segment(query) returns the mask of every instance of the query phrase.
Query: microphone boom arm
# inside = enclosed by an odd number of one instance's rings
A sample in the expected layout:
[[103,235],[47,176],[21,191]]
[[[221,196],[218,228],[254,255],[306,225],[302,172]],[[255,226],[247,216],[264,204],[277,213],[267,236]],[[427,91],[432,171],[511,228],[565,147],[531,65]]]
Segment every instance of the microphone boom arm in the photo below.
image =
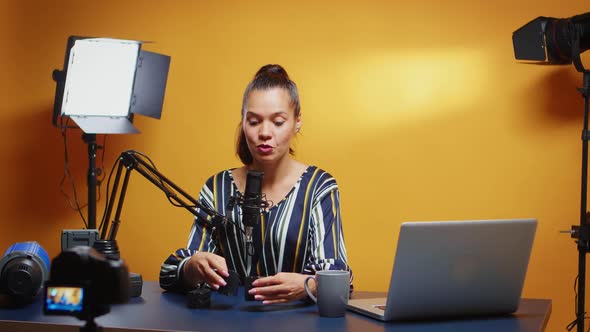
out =
[[[132,171],[136,171],[166,194],[169,201],[175,206],[184,208],[196,216],[199,215],[195,209],[195,207],[206,213],[208,217],[207,219],[214,228],[227,222],[226,217],[214,210],[206,206],[198,200],[192,197],[177,185],[157,170],[155,165],[149,163],[139,156],[146,157],[135,151],[130,150],[121,153],[113,186],[113,191],[112,195],[108,200],[100,231],[101,231],[100,238],[104,240],[109,240],[114,241],[120,224],[120,217],[122,210],[130,176]],[[117,196],[117,189],[119,192],[116,211],[109,231],[109,221]],[[125,166],[125,172],[123,182],[119,190],[119,184],[123,170]]]

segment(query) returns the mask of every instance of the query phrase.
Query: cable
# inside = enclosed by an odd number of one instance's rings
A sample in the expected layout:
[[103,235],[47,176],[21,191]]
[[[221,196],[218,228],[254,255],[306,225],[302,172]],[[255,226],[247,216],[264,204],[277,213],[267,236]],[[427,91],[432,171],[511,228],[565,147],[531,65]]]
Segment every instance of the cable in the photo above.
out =
[[[266,199],[266,194],[262,193],[253,197],[245,198],[245,196],[238,191],[236,191],[237,195],[230,197],[228,205],[226,209],[226,215],[230,215],[236,204],[242,206],[241,212],[235,210],[235,213],[243,217],[243,212],[245,208],[260,209],[268,209],[273,206],[274,206],[274,202]],[[252,242],[246,241],[246,254],[250,256],[255,256],[255,250]],[[248,236],[245,231],[242,231],[247,238]],[[239,226],[236,223],[235,225],[241,230]],[[266,231],[268,232],[268,227]]]
[[[59,126],[63,140],[64,150],[64,173],[60,181],[59,186],[60,191],[65,197],[71,209],[78,212],[84,224],[85,228],[89,228],[87,222],[82,212],[82,210],[88,206],[88,202],[82,206],[79,202],[77,191],[74,178],[70,171],[69,162],[69,156],[67,144],[67,129],[76,128],[78,127],[69,126],[70,117],[67,117],[64,124],[64,118],[60,116],[60,124]],[[106,139],[107,135],[104,135],[103,140],[103,145],[98,148],[102,148],[101,161],[101,166],[95,170],[100,176],[102,173],[102,178],[97,179],[97,189],[98,193],[96,201],[101,201],[101,185],[105,177],[104,171],[104,167],[106,144]],[[65,191],[63,187],[66,180],[68,178],[72,186],[74,201],[73,203],[69,195]]]
[[[160,177],[155,174],[152,174],[156,177],[163,188],[167,190],[163,190],[168,200],[173,206],[177,207],[195,209],[200,207],[196,205],[186,204],[181,204],[176,202],[171,198],[176,196],[176,191],[164,182],[161,177]],[[138,156],[146,161],[152,166],[154,170],[158,171],[158,169],[154,162],[146,155],[138,151],[134,150],[128,150],[123,153],[129,153],[137,157]],[[227,222],[233,225],[241,232],[245,235],[245,230],[238,224],[225,216],[219,215]],[[150,171],[143,168],[141,169],[145,171]],[[138,164],[136,167],[140,167]]]
[[[577,284],[579,280],[579,275],[577,275],[574,281],[574,291],[575,295],[574,310],[576,318],[565,327],[569,331],[573,330],[576,326],[577,326],[579,313],[577,311],[578,294],[577,291]],[[586,312],[583,313],[584,317],[584,320],[590,319],[590,317],[586,316]],[[590,328],[586,331],[590,331]]]
[[97,178],[97,201],[98,203],[101,199],[101,186],[106,176],[106,174],[104,171],[105,152],[106,150],[106,142],[107,134],[103,135],[103,141],[102,146],[98,146],[99,149],[102,149],[101,158],[101,162],[100,167],[96,169],[96,172],[98,176],[102,176],[99,178]]
[[[60,191],[65,197],[71,209],[78,212],[86,228],[88,227],[86,220],[81,210],[88,205],[80,206],[78,199],[77,192],[74,180],[69,168],[69,158],[67,144],[67,133],[69,118],[66,122],[65,126],[61,125],[61,133],[63,141],[64,149],[64,173],[60,181],[59,186]],[[65,191],[63,187],[66,178],[69,179],[72,185],[73,192],[75,205],[73,204],[69,195]],[[63,125],[63,119],[60,119],[60,121]]]
[[[154,170],[158,171],[157,167],[153,161],[146,155],[138,151],[134,150],[129,150],[125,152],[128,152],[134,155],[138,155],[147,160]],[[164,183],[160,177],[157,178],[162,186],[167,188],[167,190],[172,191],[167,184]],[[176,205],[173,201],[172,202],[169,195],[168,194],[166,195],[171,204],[175,206],[184,207],[180,205]]]

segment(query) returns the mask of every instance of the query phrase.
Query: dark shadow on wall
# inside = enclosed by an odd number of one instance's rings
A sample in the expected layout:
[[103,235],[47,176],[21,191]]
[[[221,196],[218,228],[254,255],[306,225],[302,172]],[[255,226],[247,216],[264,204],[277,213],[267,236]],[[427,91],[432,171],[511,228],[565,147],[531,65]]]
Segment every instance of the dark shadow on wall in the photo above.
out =
[[[89,162],[87,145],[82,138],[82,132],[78,129],[67,129],[66,134],[68,165],[72,178],[66,177],[60,185],[65,173],[65,153],[63,136],[60,129],[52,125],[51,120],[52,104],[16,111],[22,115],[2,125],[6,128],[22,128],[13,134],[14,145],[6,152],[11,163],[12,174],[9,174],[10,191],[4,195],[4,206],[3,216],[9,220],[27,220],[27,226],[42,230],[44,225],[58,223],[79,218],[79,228],[83,227],[82,219],[76,211],[71,209],[62,190],[74,201],[73,189],[75,185],[79,204],[86,205],[88,200],[87,177]],[[122,149],[121,140],[108,136],[107,141],[107,149],[103,160],[102,149],[98,151],[96,162],[101,171],[97,178],[104,179],[100,188],[100,200],[97,204],[97,225],[100,220],[104,204],[107,183],[106,179],[115,159],[114,152]],[[104,135],[97,135],[97,144],[102,146]],[[82,213],[87,219],[87,209],[83,209]]]
[[[2,215],[10,220],[26,220],[27,227],[41,228],[54,220],[59,220],[67,216],[67,210],[63,209],[63,200],[59,192],[58,185],[62,173],[61,168],[63,164],[63,154],[60,144],[59,130],[51,126],[51,106],[25,106],[15,111],[7,123],[2,123],[5,129],[13,132],[12,138],[14,141],[7,153],[12,165],[8,169],[11,173],[8,180],[12,185],[10,194],[2,196],[7,200]],[[71,158],[76,159],[80,158],[78,149],[70,149]],[[78,187],[83,182],[77,181]]]
[[583,85],[583,74],[578,72],[571,66],[563,66],[556,70],[551,72],[539,85],[541,96],[543,103],[541,111],[553,120],[569,122],[583,119],[583,100],[582,95],[576,90]]
[[[530,120],[558,127],[564,124],[574,122],[579,122],[582,126],[584,105],[582,96],[577,89],[583,85],[583,75],[575,70],[574,66],[560,66],[555,68],[530,86],[523,89],[523,97],[525,100],[538,101],[528,104],[531,105],[526,113],[526,118]],[[546,68],[540,68],[538,70],[546,70]]]

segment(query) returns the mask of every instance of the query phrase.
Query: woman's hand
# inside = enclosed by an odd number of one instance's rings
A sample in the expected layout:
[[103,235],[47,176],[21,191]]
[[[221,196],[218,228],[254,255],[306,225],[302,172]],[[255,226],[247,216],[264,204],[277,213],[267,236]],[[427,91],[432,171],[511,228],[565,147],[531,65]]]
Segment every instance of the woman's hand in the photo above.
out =
[[186,286],[193,287],[198,283],[204,281],[215,289],[227,285],[223,278],[229,276],[228,269],[226,263],[225,258],[216,254],[208,252],[196,252],[183,266],[183,276]]
[[[284,303],[305,298],[307,294],[304,288],[304,280],[311,275],[303,275],[305,274],[281,272],[273,276],[265,277],[255,280],[252,284],[253,288],[249,292],[250,295],[254,295],[255,300],[263,301],[263,304],[269,304]],[[309,285],[311,290],[315,293],[315,283],[310,283]]]

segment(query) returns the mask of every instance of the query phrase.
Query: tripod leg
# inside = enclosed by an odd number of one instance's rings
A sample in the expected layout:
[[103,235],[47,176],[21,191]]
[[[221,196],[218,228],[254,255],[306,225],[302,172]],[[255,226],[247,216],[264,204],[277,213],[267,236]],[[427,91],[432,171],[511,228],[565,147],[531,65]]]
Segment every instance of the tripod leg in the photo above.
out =
[[81,332],[102,332],[103,330],[103,328],[97,325],[93,318],[92,319],[87,321],[85,326],[82,326],[80,329]]

